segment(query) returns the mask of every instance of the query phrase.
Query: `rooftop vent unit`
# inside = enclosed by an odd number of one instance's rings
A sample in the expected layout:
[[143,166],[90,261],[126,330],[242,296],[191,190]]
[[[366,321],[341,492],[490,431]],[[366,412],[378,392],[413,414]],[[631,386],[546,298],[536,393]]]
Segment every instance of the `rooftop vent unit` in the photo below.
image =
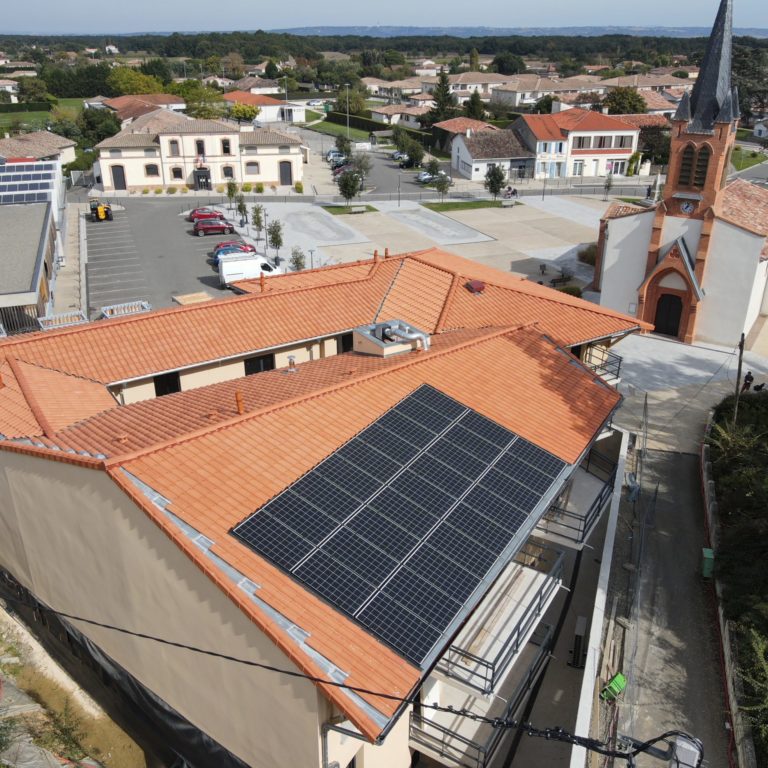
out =
[[430,346],[430,338],[428,334],[400,320],[387,321],[358,327],[353,330],[353,348],[356,353],[385,357],[417,350],[428,351]]
[[38,324],[42,330],[52,330],[58,328],[77,325],[87,323],[88,319],[82,311],[71,312],[49,315],[38,319]]
[[100,309],[100,319],[107,319],[148,312],[151,310],[151,305],[146,301],[136,301],[127,303],[105,306]]
[[469,280],[465,285],[468,291],[473,294],[482,294],[486,288],[486,284],[482,281],[478,280]]

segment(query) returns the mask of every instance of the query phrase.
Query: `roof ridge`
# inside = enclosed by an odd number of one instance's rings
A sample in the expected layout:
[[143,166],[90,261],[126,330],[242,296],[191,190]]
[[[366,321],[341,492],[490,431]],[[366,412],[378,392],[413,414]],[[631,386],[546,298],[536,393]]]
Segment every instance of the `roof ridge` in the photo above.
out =
[[347,381],[339,382],[302,395],[267,406],[241,415],[237,415],[211,425],[204,426],[184,435],[169,439],[148,447],[124,454],[118,454],[105,459],[105,467],[110,468],[191,440],[226,429],[241,423],[338,391],[351,387],[378,377],[386,376],[392,373],[424,362],[455,353],[497,337],[536,326],[538,321],[531,321],[500,328],[496,327],[484,334],[443,350],[426,353],[405,355],[402,362],[384,370],[373,371]]
[[[14,357],[15,360],[29,366],[37,368],[44,371],[48,371],[72,378],[81,380],[104,387],[105,385],[101,382],[90,377],[46,365],[39,362],[35,362],[27,360],[22,357]],[[7,358],[5,359],[9,360],[12,358]]]
[[19,366],[19,362],[24,362],[8,356],[7,361],[19,385],[20,390],[25,398],[34,417],[42,429],[45,436],[51,438],[56,432],[51,423],[48,419],[39,403],[31,391],[30,384],[27,379],[25,374]]

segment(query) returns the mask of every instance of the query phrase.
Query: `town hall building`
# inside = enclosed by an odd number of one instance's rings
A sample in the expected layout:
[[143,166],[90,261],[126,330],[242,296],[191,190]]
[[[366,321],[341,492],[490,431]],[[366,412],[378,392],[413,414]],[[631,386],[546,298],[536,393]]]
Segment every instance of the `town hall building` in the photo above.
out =
[[734,346],[742,333],[749,335],[762,315],[768,315],[768,190],[739,179],[726,183],[740,115],[737,91],[731,84],[732,0],[722,0],[696,83],[691,93],[684,95],[673,117],[670,157],[667,178],[659,201],[650,208],[619,203],[610,207],[601,221],[594,283],[602,305],[634,315],[655,327],[655,331],[687,343],[702,341]]

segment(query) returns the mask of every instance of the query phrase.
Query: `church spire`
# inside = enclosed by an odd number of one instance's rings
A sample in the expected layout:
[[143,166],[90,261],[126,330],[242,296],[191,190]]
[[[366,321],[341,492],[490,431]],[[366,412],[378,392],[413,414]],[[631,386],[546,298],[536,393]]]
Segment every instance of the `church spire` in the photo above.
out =
[[684,130],[689,133],[712,133],[715,123],[729,123],[739,117],[738,96],[731,83],[732,45],[732,0],[722,0],[718,11],[696,82],[690,96],[685,95],[673,119],[689,122]]

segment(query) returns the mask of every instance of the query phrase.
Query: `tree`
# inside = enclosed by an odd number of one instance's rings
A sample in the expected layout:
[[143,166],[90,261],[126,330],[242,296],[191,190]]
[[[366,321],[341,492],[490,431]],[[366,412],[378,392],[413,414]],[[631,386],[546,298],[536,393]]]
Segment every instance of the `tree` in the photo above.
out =
[[491,65],[498,73],[506,75],[521,73],[526,71],[526,65],[521,57],[510,52],[506,52],[495,55]]
[[353,154],[350,161],[354,172],[358,174],[360,178],[360,188],[363,188],[365,178],[370,175],[372,164],[371,160],[368,154],[362,152],[358,152]]
[[229,116],[234,119],[239,123],[243,122],[250,123],[256,119],[260,111],[259,107],[252,105],[236,102],[231,105],[229,112]]
[[534,111],[541,114],[548,114],[552,112],[552,103],[560,100],[556,97],[548,94],[540,98],[534,105]]
[[198,84],[196,87],[190,88],[185,96],[186,109],[185,110],[186,114],[192,117],[200,119],[214,119],[223,115],[226,109],[226,105],[220,92],[213,88],[204,86],[198,81],[191,81]]
[[357,173],[348,170],[341,173],[337,178],[337,182],[340,193],[345,200],[347,207],[350,202],[360,191],[360,178]]
[[402,126],[398,124],[395,124],[392,129],[392,140],[397,149],[401,152],[405,152],[410,137],[406,129]]
[[629,87],[618,87],[609,92],[603,99],[602,106],[608,109],[608,114],[638,114],[647,112],[647,105],[642,95],[636,89]]
[[11,103],[11,95],[8,91],[2,90],[4,91],[0,91],[0,103]]
[[291,256],[289,262],[290,266],[293,271],[300,271],[306,268],[306,259],[303,250],[298,246],[294,246],[291,252]]
[[506,181],[506,173],[501,165],[496,164],[489,167],[485,175],[484,187],[492,194],[494,201],[501,191]]
[[437,178],[434,183],[435,189],[439,193],[441,201],[443,201],[445,196],[449,189],[451,184],[451,179],[446,175],[437,175]]
[[237,78],[241,76],[244,70],[244,60],[241,54],[233,51],[222,58],[221,63],[226,73],[231,76]]
[[464,115],[467,117],[478,120],[483,120],[485,116],[485,107],[478,91],[474,90],[469,99],[464,105]]
[[425,122],[430,126],[436,123],[450,118],[455,115],[456,107],[456,100],[451,91],[447,73],[442,69],[432,95],[435,104],[426,115]]
[[166,59],[158,58],[154,58],[142,63],[139,69],[143,74],[154,77],[164,85],[166,85],[172,81],[173,77],[170,67]]
[[47,83],[38,77],[24,77],[19,79],[18,96],[19,102],[41,102],[45,101],[48,94]]
[[470,71],[479,71],[480,67],[479,62],[479,53],[476,48],[472,48],[469,54],[469,67]]
[[347,113],[347,100],[349,103],[349,114],[362,114],[366,109],[365,95],[358,90],[354,89],[348,89],[344,88],[340,90],[334,105],[334,111],[345,114]]
[[78,117],[78,121],[82,134],[82,142],[84,147],[92,147],[99,142],[116,134],[122,129],[118,116],[109,109],[83,109]]
[[138,70],[128,67],[119,66],[112,69],[107,78],[107,84],[112,91],[118,95],[139,94],[163,93],[163,83],[154,76],[144,74]]
[[279,259],[278,255],[279,249],[283,244],[283,237],[282,224],[279,220],[275,219],[267,226],[268,245],[275,249],[275,264],[279,264]]
[[244,194],[238,193],[235,197],[236,204],[236,208],[239,215],[243,222],[247,224],[248,218],[248,212]]
[[413,162],[415,166],[420,166],[423,160],[425,152],[424,149],[420,143],[414,139],[410,139],[406,145],[406,149],[405,150],[409,157]]
[[277,79],[279,76],[279,70],[277,66],[274,61],[270,60],[266,63],[265,72],[265,77],[268,79]]
[[437,177],[440,169],[440,165],[438,160],[434,157],[431,157],[427,163],[425,169],[432,177]]
[[231,210],[233,201],[238,193],[238,184],[233,180],[231,179],[227,181],[226,188],[226,195],[229,201],[229,205]]
[[259,204],[256,204],[252,206],[251,219],[253,226],[257,234],[257,242],[260,240],[261,234],[264,228],[264,210],[263,206]]
[[345,157],[349,157],[351,154],[351,141],[347,137],[343,135],[338,135],[335,140],[335,146],[338,151]]
[[655,164],[666,165],[669,161],[671,139],[669,131],[657,126],[644,127],[640,129],[638,145],[646,154],[650,156],[651,162]]

